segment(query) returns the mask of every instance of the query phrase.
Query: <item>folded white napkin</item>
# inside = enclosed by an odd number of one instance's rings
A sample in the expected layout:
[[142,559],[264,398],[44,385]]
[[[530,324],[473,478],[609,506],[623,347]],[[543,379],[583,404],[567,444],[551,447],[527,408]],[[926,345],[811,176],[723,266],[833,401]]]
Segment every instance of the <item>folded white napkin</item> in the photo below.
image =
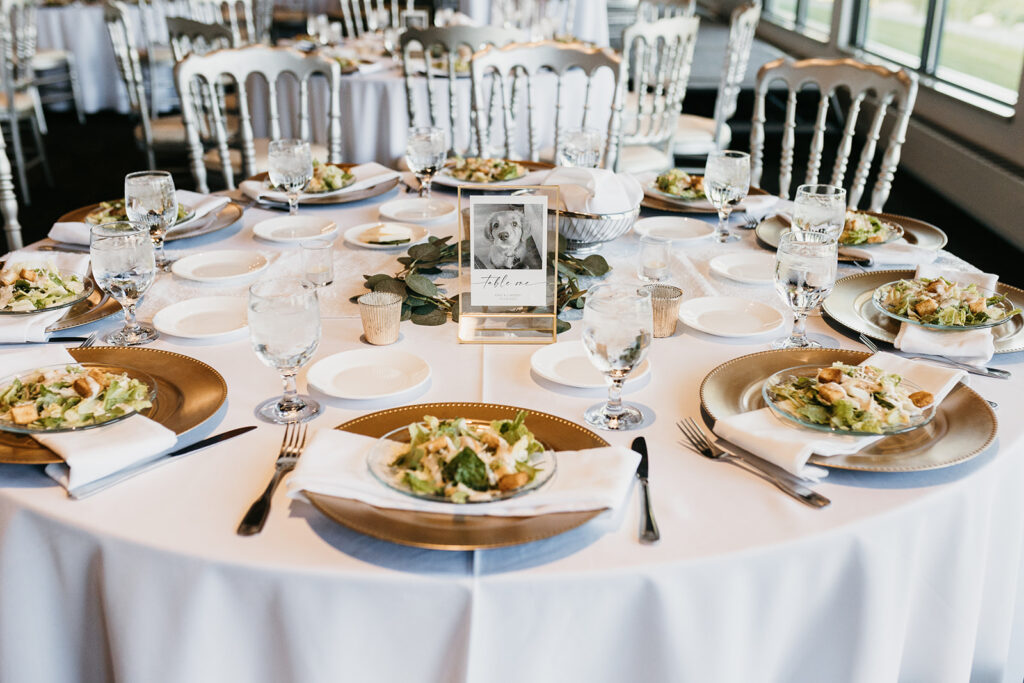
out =
[[91,225],[84,222],[55,222],[48,233],[48,237],[54,241],[68,244],[89,245],[90,237]]
[[[329,192],[313,194],[303,194],[302,197],[322,197],[340,195],[367,188],[400,177],[399,173],[375,162],[370,162],[350,168],[350,172],[355,176],[355,181],[347,187]],[[276,202],[287,202],[287,197],[285,193],[268,189],[264,183],[260,181],[247,180],[240,184],[239,189],[246,195],[254,199],[261,197]]]
[[747,215],[759,220],[773,211],[780,202],[780,198],[775,195],[768,194],[766,195],[752,195],[747,197],[741,202],[740,206],[746,211]]
[[622,503],[635,476],[639,455],[621,446],[557,453],[557,470],[551,481],[534,491],[522,496],[486,504],[450,504],[419,500],[393,490],[376,480],[369,470],[366,461],[367,454],[377,439],[328,428],[317,433],[303,455],[286,485],[291,498],[301,498],[303,490],[357,500],[378,507],[426,512],[472,515],[505,516],[522,516],[571,511],[613,508]]
[[209,195],[178,189],[175,194],[179,203],[192,209],[195,213],[195,218],[200,218],[215,211],[218,211],[229,202],[229,198],[217,195]]
[[[66,313],[66,308],[50,312],[0,316],[0,343],[20,343],[45,341],[47,337],[46,328],[58,320]],[[30,267],[35,266],[52,267],[62,273],[74,273],[84,278],[88,274],[89,264],[89,255],[55,252],[47,253],[36,251],[20,250],[7,254],[4,258],[8,265],[23,264]]]
[[[88,245],[90,241],[91,225],[84,222],[75,222],[55,222],[47,236],[54,241],[70,244]],[[229,199],[225,197],[201,194],[185,190],[176,190],[176,197],[180,203],[189,207],[195,211],[195,218],[199,218],[213,211],[218,210],[228,203]]]
[[543,185],[558,185],[563,210],[577,212],[603,214],[618,213],[631,210],[639,206],[643,198],[643,190],[635,178],[628,174],[619,174],[607,169],[598,169],[567,167],[557,167],[547,173],[543,180]]
[[[895,347],[906,352],[955,357],[969,363],[983,364],[991,360],[995,352],[993,331],[989,328],[963,331],[943,331],[927,329],[922,326],[902,323],[894,343]],[[963,284],[975,284],[979,287],[990,291],[995,290],[998,280],[998,275],[983,273],[974,273],[943,268],[935,265],[923,264],[917,268],[916,277],[934,278],[941,277]]]
[[909,244],[906,240],[901,238],[890,243],[868,248],[846,246],[842,247],[844,254],[864,258],[873,258],[875,266],[890,265],[920,265],[932,263],[938,257],[938,250],[924,248]]
[[[828,471],[807,465],[807,461],[813,453],[823,456],[846,455],[855,453],[884,437],[880,436],[859,436],[831,434],[802,427],[777,416],[768,407],[743,413],[718,420],[712,429],[718,436],[801,477],[820,480]],[[907,359],[889,353],[879,352],[865,360],[863,364],[876,366],[888,372],[899,374],[933,395],[937,406],[957,384],[967,378],[964,371],[940,367]]]

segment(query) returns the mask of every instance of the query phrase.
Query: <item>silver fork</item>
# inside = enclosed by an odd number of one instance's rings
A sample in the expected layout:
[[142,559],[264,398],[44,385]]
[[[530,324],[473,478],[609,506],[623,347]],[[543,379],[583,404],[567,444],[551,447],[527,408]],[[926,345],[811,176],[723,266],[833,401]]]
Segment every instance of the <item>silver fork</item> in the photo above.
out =
[[293,470],[305,446],[307,437],[307,424],[292,423],[287,423],[280,451],[276,461],[274,474],[263,493],[250,507],[237,529],[239,535],[251,535],[259,533],[262,529],[267,519],[273,494],[284,475]]
[[[964,370],[972,374],[1003,379],[1010,379],[1013,375],[1008,371],[997,368],[975,366],[943,356],[917,356],[893,350],[899,355],[912,359],[933,362]],[[872,353],[876,353],[880,350],[876,343],[864,334],[860,332],[859,339]]]
[[756,229],[759,224],[759,220],[752,215],[746,214],[744,221],[740,227],[751,230]]
[[98,333],[94,331],[84,340],[79,344],[78,348],[88,348],[92,347],[95,343]]
[[677,421],[677,426],[690,444],[679,442],[685,447],[709,459],[727,462],[747,471],[771,483],[784,492],[811,507],[819,508],[827,506],[831,503],[829,499],[807,488],[797,477],[773,464],[763,460],[740,457],[717,446],[712,439],[708,438],[692,418]]

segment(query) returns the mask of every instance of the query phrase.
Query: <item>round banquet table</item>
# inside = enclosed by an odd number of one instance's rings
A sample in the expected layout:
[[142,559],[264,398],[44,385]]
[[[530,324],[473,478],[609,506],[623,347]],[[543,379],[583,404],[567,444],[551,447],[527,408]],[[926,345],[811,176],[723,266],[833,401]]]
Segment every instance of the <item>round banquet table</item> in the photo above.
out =
[[[238,537],[234,528],[270,476],[283,429],[270,425],[150,471],[82,500],[72,500],[36,466],[0,465],[0,681],[381,681],[844,681],[1020,681],[1023,672],[1024,444],[1020,382],[970,377],[973,388],[1001,404],[999,440],[983,454],[951,469],[899,474],[835,471],[815,488],[834,502],[825,510],[805,507],[749,473],[699,457],[679,446],[675,420],[699,414],[699,381],[723,361],[764,349],[772,337],[725,341],[680,326],[673,337],[654,340],[649,355],[654,371],[625,392],[655,417],[641,432],[650,445],[652,494],[663,540],[651,547],[638,543],[639,503],[635,487],[619,507],[564,535],[514,548],[449,553],[399,546],[348,530],[278,489],[266,528],[258,536]],[[321,397],[327,408],[313,428],[326,429],[372,410],[422,401],[477,401],[526,406],[577,421],[603,392],[567,389],[539,379],[529,368],[534,346],[459,345],[454,324],[421,328],[405,322],[396,347],[427,359],[433,374],[426,387],[386,401],[358,402]],[[215,367],[228,381],[228,402],[215,417],[186,437],[187,441],[252,423],[254,405],[281,390],[276,373],[258,362],[243,333],[217,344],[162,337],[152,346],[193,356]],[[362,291],[360,274],[394,270],[394,253],[356,249],[337,241],[337,280],[322,296],[323,338],[313,360],[364,346],[352,294]],[[747,231],[739,243],[678,248],[672,274],[690,297],[720,292],[773,301],[770,289],[727,283],[708,271],[708,255],[759,249]],[[254,241],[252,225],[274,213],[250,208],[234,228],[168,246],[173,255],[220,248],[256,249],[274,259],[267,276],[298,274],[297,250]],[[164,273],[141,307],[143,320],[173,301],[214,293],[245,297],[245,286],[217,287],[186,283]],[[375,219],[379,201],[395,197],[396,192],[349,206],[302,210],[330,216],[344,228]],[[604,248],[616,280],[632,279],[638,239],[631,234]],[[853,349],[857,344],[814,317],[808,326]],[[1019,355],[997,358],[999,365],[1024,373]],[[637,432],[606,435],[614,444],[627,445]],[[452,223],[433,230],[450,235]],[[579,338],[579,324],[564,337]],[[942,261],[964,265],[948,253]]]

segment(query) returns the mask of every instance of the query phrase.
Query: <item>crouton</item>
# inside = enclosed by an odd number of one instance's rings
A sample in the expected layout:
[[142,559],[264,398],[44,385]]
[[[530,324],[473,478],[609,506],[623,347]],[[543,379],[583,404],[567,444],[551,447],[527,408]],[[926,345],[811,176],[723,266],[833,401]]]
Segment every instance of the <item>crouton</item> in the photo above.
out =
[[926,316],[935,312],[938,308],[938,304],[934,300],[926,299],[919,302],[914,306],[914,310],[921,316]]
[[837,383],[841,381],[844,375],[841,369],[829,367],[831,368],[822,368],[818,370],[817,379],[820,383]]
[[695,190],[703,192],[704,190],[704,180],[702,176],[701,177],[691,178],[691,188]]
[[931,405],[934,399],[933,395],[929,392],[925,391],[918,391],[909,395],[908,397],[914,405],[920,408],[923,408]]
[[987,306],[985,298],[979,298],[968,302],[969,310],[973,313],[980,313],[986,310]]
[[877,233],[868,237],[866,241],[868,243],[880,243],[885,240],[886,234],[884,233]]
[[17,405],[11,408],[11,413],[14,423],[22,425],[28,424],[38,419],[39,415],[37,410],[35,404],[30,402]]
[[97,368],[93,368],[88,371],[87,375],[90,377],[102,387],[105,388],[109,385],[109,379],[106,373]]
[[23,268],[20,273],[21,278],[30,282],[35,282],[38,276],[36,272],[28,268]]
[[946,289],[946,285],[944,281],[940,278],[936,278],[929,283],[926,287],[926,290],[930,292],[941,292]]
[[5,286],[9,286],[13,284],[17,280],[17,276],[14,271],[7,270],[0,272],[0,284]]
[[818,385],[818,395],[824,403],[832,404],[839,400],[847,398],[847,394],[841,385],[833,383],[826,383]]
[[511,474],[507,474],[501,477],[498,481],[498,488],[502,491],[510,491],[521,487],[527,483],[529,479],[529,475],[525,472],[518,472]]
[[83,377],[77,379],[72,383],[72,387],[77,394],[83,398],[89,398],[93,393],[93,388],[88,379]]

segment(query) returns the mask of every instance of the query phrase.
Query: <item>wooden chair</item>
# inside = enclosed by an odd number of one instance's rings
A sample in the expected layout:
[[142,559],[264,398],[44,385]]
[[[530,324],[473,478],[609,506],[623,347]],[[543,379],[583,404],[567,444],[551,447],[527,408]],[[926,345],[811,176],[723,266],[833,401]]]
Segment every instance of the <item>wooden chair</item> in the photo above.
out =
[[[537,135],[538,117],[551,117],[551,111],[540,112],[534,106],[534,82],[544,71],[554,75],[555,110],[553,114],[555,138],[551,156],[558,147],[561,133],[571,127],[592,127],[592,95],[599,90],[598,96],[612,96],[604,151],[601,166],[608,168],[616,167],[621,109],[622,58],[611,50],[551,42],[510,44],[504,48],[489,47],[475,54],[471,60],[473,124],[476,130],[479,148],[486,154],[490,153],[490,138],[501,124],[503,142],[500,146],[506,158],[521,158],[516,143],[521,95],[526,98],[528,160],[537,161],[541,158],[540,142]],[[580,70],[585,81],[581,119],[570,123],[564,111],[563,95],[567,74]],[[596,74],[605,69],[610,70],[613,80],[611,89],[592,88]],[[492,96],[501,104],[497,109],[503,114],[499,122],[488,115],[494,110]]]
[[881,66],[864,64],[851,59],[810,59],[799,61],[777,59],[764,65],[758,72],[750,147],[751,151],[751,186],[761,186],[764,153],[767,91],[780,80],[788,90],[782,143],[778,195],[788,199],[792,180],[795,141],[797,94],[804,86],[814,85],[820,93],[804,183],[818,183],[824,148],[827,116],[833,103],[838,107],[837,91],[844,90],[849,103],[832,173],[830,185],[844,186],[860,112],[870,92],[875,94],[868,107],[874,110],[848,193],[848,207],[855,209],[860,203],[886,119],[890,119],[890,131],[871,196],[869,210],[881,211],[888,197],[916,97],[918,84],[916,75],[905,70],[892,71]]
[[622,123],[621,150],[616,170],[634,173],[665,170],[673,166],[672,143],[686,90],[691,67],[700,19],[690,16],[679,16],[634,24],[623,32],[623,63],[632,70],[630,77],[634,89],[625,99]]
[[2,133],[0,131],[0,214],[3,218],[6,241],[6,250],[11,251],[22,248],[23,242],[20,225],[18,219],[18,206],[12,176],[12,169],[6,151],[6,147]]
[[693,157],[706,157],[711,151],[728,148],[733,137],[727,121],[735,114],[742,82],[747,69],[761,10],[760,4],[756,2],[738,7],[731,14],[729,37],[712,118],[688,114],[680,115],[673,141],[673,153],[680,156]]
[[[328,148],[320,157],[338,163],[341,155],[340,89],[341,73],[337,61],[312,54],[307,55],[289,48],[275,48],[264,46],[249,46],[243,48],[218,50],[205,55],[190,55],[176,65],[175,72],[188,139],[191,167],[199,192],[209,193],[201,135],[200,118],[207,117],[212,123],[214,148],[211,152],[218,156],[227,188],[235,188],[234,168],[239,167],[246,178],[266,168],[266,143],[282,138],[278,98],[278,80],[285,74],[291,74],[298,82],[299,94],[298,137],[307,140],[312,138],[310,119],[310,80],[317,75],[326,77],[329,85]],[[248,81],[251,76],[261,77],[266,83],[267,93],[266,100],[270,137],[259,141],[254,138]],[[238,93],[240,150],[230,150],[226,111],[223,107],[223,100],[213,95],[216,87],[224,78],[233,82]],[[262,152],[263,158],[258,164],[257,151]],[[194,92],[202,93],[201,97],[193,97]],[[235,164],[231,161],[235,151]]]
[[[467,69],[472,53],[490,44],[500,47],[522,39],[520,30],[491,27],[473,27],[457,26],[453,27],[405,30],[400,40],[409,125],[425,125],[445,127],[449,130],[450,151],[455,154],[469,155],[475,149],[471,119],[462,122],[457,94],[459,87],[457,71],[458,62],[464,58]],[[420,116],[416,106],[418,84],[425,81],[427,101],[427,116]],[[434,68],[427,68],[427,63],[434,61],[435,49],[440,51],[440,59],[443,64],[443,75],[436,73]],[[442,111],[442,95],[447,95],[447,117]],[[466,147],[460,147],[456,139],[467,139]]]

